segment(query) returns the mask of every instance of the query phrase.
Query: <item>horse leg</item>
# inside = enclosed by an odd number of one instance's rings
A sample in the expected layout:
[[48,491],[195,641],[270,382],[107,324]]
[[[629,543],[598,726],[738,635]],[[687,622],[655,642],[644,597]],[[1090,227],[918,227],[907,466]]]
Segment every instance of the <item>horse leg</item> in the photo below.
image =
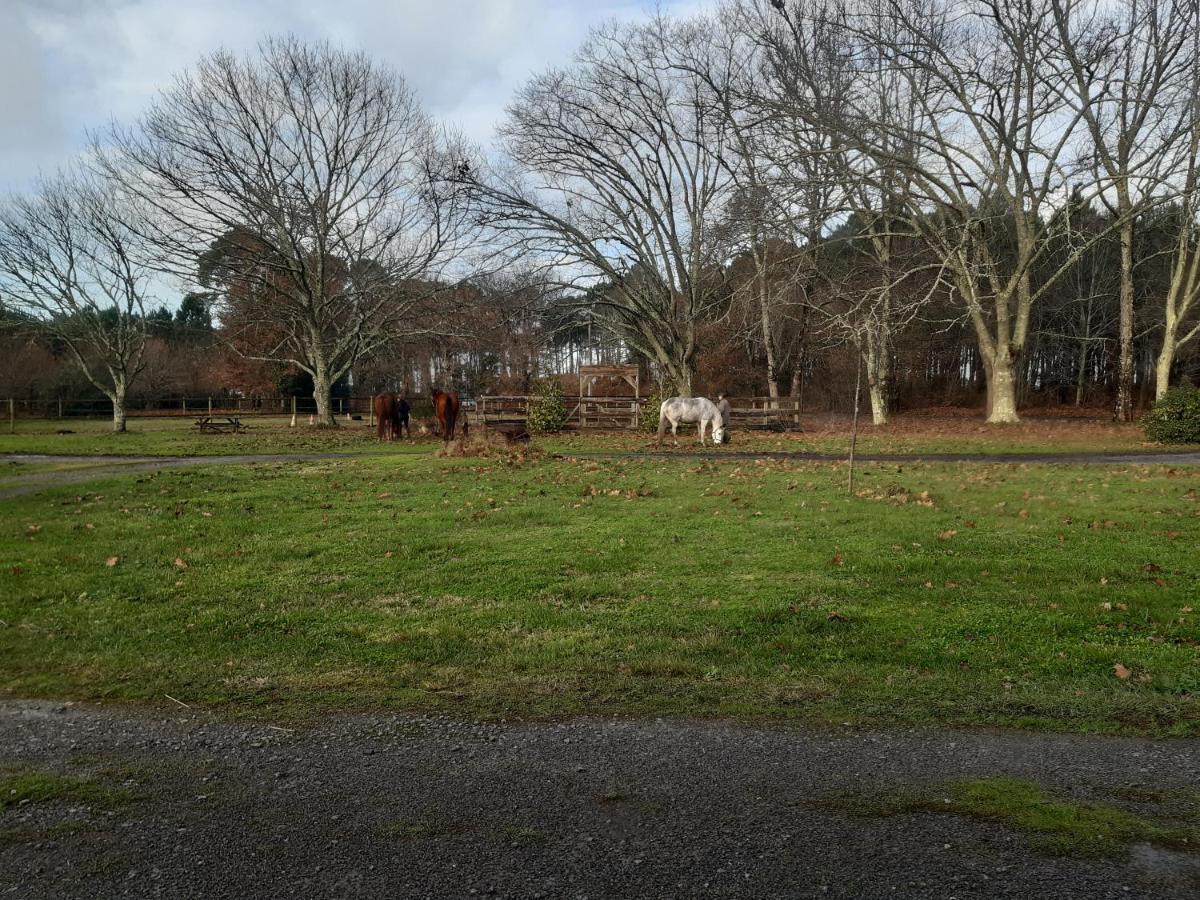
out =
[[663,438],[664,437],[667,424],[667,420],[666,416],[660,414],[660,420],[657,435],[657,448],[661,449]]
[[674,447],[678,447],[677,431],[678,421],[673,419],[671,421],[673,440]]

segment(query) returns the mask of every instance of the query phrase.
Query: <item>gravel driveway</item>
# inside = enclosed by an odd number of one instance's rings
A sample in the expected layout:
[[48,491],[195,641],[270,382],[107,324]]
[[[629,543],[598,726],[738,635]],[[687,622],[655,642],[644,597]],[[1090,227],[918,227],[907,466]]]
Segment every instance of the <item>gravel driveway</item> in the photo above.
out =
[[1162,741],[981,731],[823,731],[667,720],[481,724],[441,717],[382,714],[329,717],[302,726],[229,721],[193,709],[110,707],[10,700],[0,703],[0,765],[86,774],[129,789],[137,798],[109,809],[75,807],[69,802],[21,805],[0,813],[0,897],[61,898],[152,897],[678,897],[1179,898],[1200,896],[1200,857],[1135,845],[1128,857],[1084,860],[1042,855],[1026,835],[992,823],[947,814],[911,813],[871,819],[819,798],[927,786],[945,779],[1003,774],[1026,777],[1079,797],[1101,797],[1119,789],[1196,790],[1200,741]]

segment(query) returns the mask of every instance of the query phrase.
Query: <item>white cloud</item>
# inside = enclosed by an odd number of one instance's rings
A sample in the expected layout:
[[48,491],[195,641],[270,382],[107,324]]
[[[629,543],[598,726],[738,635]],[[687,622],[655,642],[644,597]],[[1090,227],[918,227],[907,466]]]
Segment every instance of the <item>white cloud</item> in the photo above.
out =
[[[204,54],[220,47],[245,52],[267,34],[286,32],[364,50],[403,73],[435,116],[462,129],[471,140],[486,141],[511,94],[531,73],[567,61],[591,25],[612,17],[626,18],[644,14],[649,0],[341,0],[337,4],[304,0],[11,0],[0,9],[0,111],[7,138],[0,146],[0,187],[21,188],[42,169],[52,169],[83,146],[87,132],[102,127],[111,119],[130,121],[171,78]],[[668,6],[696,7],[700,0],[680,0]]]

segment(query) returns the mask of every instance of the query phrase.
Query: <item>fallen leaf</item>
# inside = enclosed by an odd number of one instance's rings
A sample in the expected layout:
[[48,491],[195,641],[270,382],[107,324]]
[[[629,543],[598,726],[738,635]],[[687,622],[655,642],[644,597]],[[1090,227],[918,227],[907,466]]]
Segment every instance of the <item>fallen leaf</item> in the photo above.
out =
[[837,551],[831,561],[833,565],[838,566],[844,566],[844,555]]
[[1161,566],[1153,563],[1149,563],[1143,566],[1143,571],[1150,573],[1157,572],[1161,571]]
[[384,557],[385,558],[389,559],[393,557],[393,551],[388,550],[390,551],[385,552]]
[[849,621],[848,617],[836,610],[833,610],[827,616],[827,620],[836,621],[843,621],[841,622]]
[[938,539],[944,541],[952,539],[958,532],[955,530],[945,530],[937,533]]
[[174,566],[180,569],[184,569],[188,568],[188,565],[182,558],[178,557],[174,561]]
[[118,564],[120,560],[120,556],[113,556],[106,559],[105,564],[108,567],[114,567]]
[[1132,674],[1132,670],[1120,663],[1116,663],[1113,667],[1114,675],[1119,679],[1124,680],[1129,678]]

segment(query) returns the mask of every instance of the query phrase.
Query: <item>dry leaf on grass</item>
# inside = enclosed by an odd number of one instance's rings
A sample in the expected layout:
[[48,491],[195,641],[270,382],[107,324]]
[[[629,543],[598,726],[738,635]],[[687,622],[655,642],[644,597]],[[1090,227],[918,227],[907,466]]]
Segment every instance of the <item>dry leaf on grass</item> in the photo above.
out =
[[1132,670],[1128,668],[1121,663],[1114,664],[1113,669],[1114,674],[1118,679],[1125,680],[1129,678],[1132,674]]
[[118,564],[120,560],[120,556],[111,556],[105,560],[106,567],[114,567]]

